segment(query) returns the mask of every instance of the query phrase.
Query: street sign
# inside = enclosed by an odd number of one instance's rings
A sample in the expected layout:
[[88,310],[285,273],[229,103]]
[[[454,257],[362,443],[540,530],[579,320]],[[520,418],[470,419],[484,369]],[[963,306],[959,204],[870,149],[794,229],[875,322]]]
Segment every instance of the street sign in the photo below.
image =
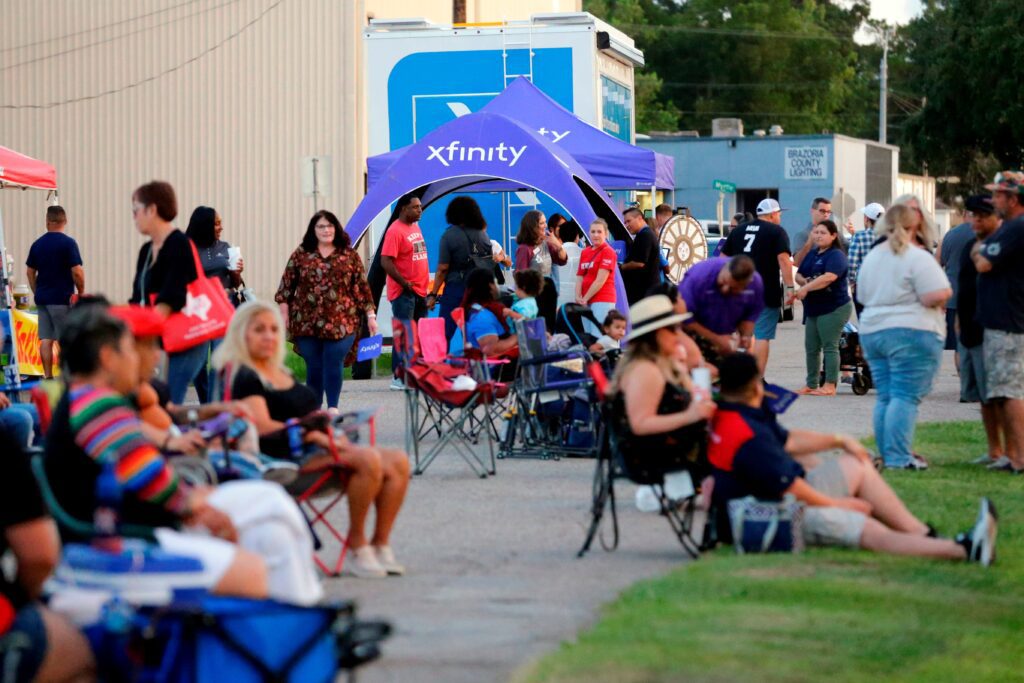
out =
[[736,185],[730,182],[721,180],[713,180],[712,187],[713,185],[713,189],[726,193],[736,193]]

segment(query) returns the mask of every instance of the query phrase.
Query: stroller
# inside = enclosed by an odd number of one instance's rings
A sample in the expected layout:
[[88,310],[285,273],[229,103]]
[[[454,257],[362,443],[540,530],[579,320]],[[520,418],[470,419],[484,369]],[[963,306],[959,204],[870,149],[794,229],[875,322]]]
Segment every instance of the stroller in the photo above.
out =
[[[599,330],[602,324],[596,317],[589,307],[575,303],[567,303],[560,307],[556,319],[555,332],[567,335],[574,345],[581,345],[589,351],[597,341],[596,337],[585,328],[584,321],[588,321]],[[603,352],[603,363],[606,373],[610,373],[614,368],[616,362],[621,352],[617,350]]]
[[[865,395],[874,386],[869,366],[864,358],[859,340],[859,330],[852,322],[847,322],[844,326],[839,342],[840,366],[840,372],[852,372],[851,388],[855,395]],[[824,382],[824,369],[821,374],[821,381]]]

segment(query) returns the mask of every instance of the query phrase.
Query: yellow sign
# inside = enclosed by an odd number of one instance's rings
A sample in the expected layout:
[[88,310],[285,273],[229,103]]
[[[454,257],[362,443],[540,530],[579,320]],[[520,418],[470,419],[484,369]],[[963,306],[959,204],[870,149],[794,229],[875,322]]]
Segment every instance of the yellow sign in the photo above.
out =
[[[39,346],[38,327],[38,315],[12,308],[11,312],[14,322],[16,347],[20,375],[44,376]],[[54,351],[54,373],[56,376],[59,366],[59,357],[55,346]]]

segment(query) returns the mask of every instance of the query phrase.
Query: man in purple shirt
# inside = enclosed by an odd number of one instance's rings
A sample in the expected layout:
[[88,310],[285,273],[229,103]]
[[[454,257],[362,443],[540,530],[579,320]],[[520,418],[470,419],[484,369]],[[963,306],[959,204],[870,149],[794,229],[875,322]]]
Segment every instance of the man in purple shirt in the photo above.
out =
[[[763,283],[752,259],[744,254],[731,257],[719,257],[706,260],[689,269],[679,287],[680,295],[693,317],[684,323],[685,330],[693,336],[708,362],[716,365],[719,359],[733,353],[736,348],[748,351],[752,348],[755,323],[764,307],[763,294]],[[738,345],[734,340],[738,334]]]

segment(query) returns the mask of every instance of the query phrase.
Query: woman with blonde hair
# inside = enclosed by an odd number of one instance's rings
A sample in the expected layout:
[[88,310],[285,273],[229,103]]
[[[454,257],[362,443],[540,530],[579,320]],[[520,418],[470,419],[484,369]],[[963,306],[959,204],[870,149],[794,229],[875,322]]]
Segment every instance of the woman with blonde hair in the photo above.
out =
[[695,393],[686,364],[687,356],[682,322],[691,317],[690,313],[677,313],[667,295],[655,295],[636,302],[630,309],[632,330],[627,337],[628,345],[619,361],[609,389],[609,398],[612,402],[611,432],[630,478],[639,483],[655,483],[664,473],[691,468],[706,447],[706,423],[716,408],[710,397]]
[[860,339],[878,394],[874,412],[874,429],[879,451],[887,467],[914,470],[927,469],[927,461],[911,451],[918,405],[929,392],[939,367],[946,329],[942,308],[952,293],[947,276],[925,246],[933,243],[930,223],[925,212],[910,201],[890,207],[877,229],[884,240],[868,253],[858,271],[856,294],[864,308],[860,318]]
[[914,194],[905,194],[895,198],[892,207],[903,206],[911,210],[912,214],[909,220],[915,239],[919,244],[930,252],[934,252],[938,243],[938,231],[934,219],[920,198]]
[[[269,302],[253,301],[244,304],[236,311],[222,343],[214,353],[213,366],[219,371],[225,397],[246,403],[251,411],[260,436],[261,450],[269,456],[291,459],[291,449],[286,431],[289,421],[302,418],[320,409],[320,398],[305,385],[296,381],[284,365],[285,352],[284,323],[278,307]],[[341,435],[334,439],[341,463],[348,471],[346,491],[350,518],[348,549],[351,556],[344,566],[347,573],[362,577],[379,577],[404,574],[404,569],[396,560],[389,543],[389,536],[405,497],[409,479],[408,456],[400,450],[354,445]],[[326,450],[332,446],[326,433],[308,430],[305,441]],[[364,529],[371,503],[377,507],[373,537],[367,540]],[[313,460],[303,463],[307,469],[322,464],[322,458],[313,455]]]

